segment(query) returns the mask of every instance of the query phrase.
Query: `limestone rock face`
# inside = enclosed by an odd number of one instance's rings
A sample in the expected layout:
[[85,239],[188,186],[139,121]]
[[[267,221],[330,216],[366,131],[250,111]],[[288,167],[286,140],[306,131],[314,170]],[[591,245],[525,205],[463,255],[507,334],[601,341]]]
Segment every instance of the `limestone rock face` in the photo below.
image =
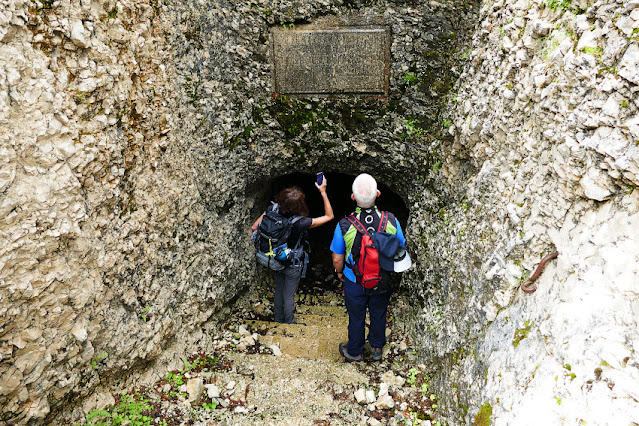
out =
[[[639,240],[638,141],[635,123],[639,111],[636,61],[638,48],[629,28],[638,28],[636,3],[605,1],[562,4],[553,9],[548,2],[484,2],[464,68],[447,111],[450,138],[443,143],[443,166],[434,188],[452,196],[446,200],[426,190],[414,205],[407,238],[415,242],[418,268],[404,274],[402,283],[424,301],[411,311],[414,335],[426,359],[443,367],[435,374],[438,389],[456,389],[440,400],[450,424],[472,424],[482,406],[491,408],[491,425],[534,424],[593,423],[636,423],[637,403],[629,386],[639,387],[639,372],[636,358]],[[532,275],[541,257],[556,250],[560,256],[546,265],[533,294],[522,293],[519,286]]]
[[[170,21],[148,2],[81,1],[36,2],[11,0],[0,5],[0,325],[0,393],[1,419],[18,424],[37,421],[48,423],[71,393],[84,397],[96,387],[163,355],[170,360],[170,346],[178,337],[183,345],[203,337],[200,325],[210,319],[233,294],[224,292],[228,272],[222,264],[211,273],[211,259],[216,256],[234,257],[215,247],[225,247],[230,229],[207,228],[202,201],[195,184],[188,152],[175,144],[173,111],[178,91],[166,33]],[[246,274],[247,267],[232,267],[237,274]]]

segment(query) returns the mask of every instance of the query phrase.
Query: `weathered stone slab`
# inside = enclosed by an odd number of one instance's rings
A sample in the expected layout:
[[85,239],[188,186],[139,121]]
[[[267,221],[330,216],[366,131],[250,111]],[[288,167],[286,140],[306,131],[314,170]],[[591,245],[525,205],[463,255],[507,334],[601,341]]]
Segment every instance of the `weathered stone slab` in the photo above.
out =
[[385,26],[368,26],[364,27],[348,27],[324,29],[283,29],[277,28],[272,30],[272,51],[274,91],[278,94],[305,95],[356,94],[370,94],[385,95],[388,91],[388,78],[390,63],[390,30]]

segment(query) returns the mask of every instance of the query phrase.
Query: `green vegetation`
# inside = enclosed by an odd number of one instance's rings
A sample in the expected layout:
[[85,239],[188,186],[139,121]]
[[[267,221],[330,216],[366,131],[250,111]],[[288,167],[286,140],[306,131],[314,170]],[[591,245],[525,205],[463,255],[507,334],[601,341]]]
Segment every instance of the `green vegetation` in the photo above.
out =
[[31,2],[35,8],[36,13],[43,9],[52,9],[53,5],[53,4],[55,0],[41,0],[37,1],[35,0],[31,0]]
[[492,408],[489,402],[482,405],[473,422],[473,426],[488,426],[491,424]]
[[[337,117],[330,116],[327,107],[318,108],[317,103],[290,98],[286,96],[280,96],[275,98],[274,102],[268,109],[280,126],[286,138],[291,139],[305,132],[317,134],[327,130],[332,132],[333,128],[328,123],[335,120]],[[343,105],[341,109],[342,117],[350,120],[346,127],[355,127],[355,131],[363,126],[367,119],[361,112],[354,110]],[[261,111],[257,115],[258,119],[262,122]],[[256,111],[252,114],[256,117]]]
[[[152,418],[143,414],[153,408],[148,402],[148,399],[136,393],[135,395],[122,395],[118,404],[110,410],[101,410],[95,409],[88,413],[86,417],[86,423],[99,426],[119,425],[138,426],[150,426]],[[154,424],[166,424],[166,422],[162,422]]]
[[91,361],[91,365],[94,370],[97,370],[100,362],[107,358],[108,356],[108,354],[106,353],[102,353],[98,355]]
[[417,369],[413,368],[412,367],[409,371],[410,375],[406,380],[407,383],[411,385],[411,387],[415,387],[416,379],[416,377],[419,371]]
[[144,308],[143,309],[140,315],[140,319],[144,322],[147,322],[147,312],[153,307],[148,306]]
[[108,12],[108,18],[112,19],[116,18],[117,14],[118,14],[119,10],[117,5],[116,4],[112,10]]
[[565,375],[568,377],[570,377],[571,381],[575,379],[576,375],[575,373],[571,372],[571,368],[570,364],[566,364],[565,363],[564,368],[570,372]]
[[570,7],[572,0],[548,0],[546,4],[551,10],[556,11],[559,7],[563,10],[568,10]]
[[402,76],[402,78],[403,82],[407,85],[411,85],[415,84],[419,82],[419,78],[415,75],[411,73],[408,73]]
[[402,135],[402,139],[404,139],[408,136],[419,138],[426,135],[428,132],[427,130],[419,126],[416,119],[405,119],[404,122],[406,130]]
[[585,53],[591,54],[598,57],[602,55],[603,51],[604,50],[600,47],[599,46],[595,47],[586,47],[581,50]]
[[514,336],[512,341],[515,348],[517,348],[521,340],[526,339],[531,329],[535,322],[531,322],[527,321],[526,320],[524,328],[519,329],[515,330]]

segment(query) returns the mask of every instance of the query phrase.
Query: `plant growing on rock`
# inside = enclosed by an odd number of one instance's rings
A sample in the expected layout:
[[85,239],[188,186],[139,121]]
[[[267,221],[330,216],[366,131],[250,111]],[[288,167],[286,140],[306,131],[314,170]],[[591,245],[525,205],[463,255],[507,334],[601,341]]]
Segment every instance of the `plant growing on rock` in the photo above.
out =
[[[153,408],[146,398],[137,394],[133,396],[124,394],[121,398],[119,404],[109,410],[103,410],[93,409],[86,417],[87,424],[102,426],[115,425],[146,426],[151,424],[152,418],[143,414]],[[158,424],[167,424],[165,422]]]

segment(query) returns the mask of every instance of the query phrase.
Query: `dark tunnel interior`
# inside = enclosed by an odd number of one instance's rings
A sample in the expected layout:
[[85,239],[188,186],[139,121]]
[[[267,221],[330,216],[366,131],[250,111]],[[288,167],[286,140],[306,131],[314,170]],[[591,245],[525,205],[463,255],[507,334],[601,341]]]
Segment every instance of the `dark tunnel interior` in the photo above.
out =
[[[328,182],[327,191],[334,213],[335,219],[323,226],[309,230],[309,242],[311,247],[310,262],[309,267],[321,265],[326,272],[332,271],[331,254],[329,248],[337,222],[355,209],[356,205],[350,198],[352,192],[351,185],[356,176],[342,173],[326,172],[325,176]],[[265,188],[268,192],[267,199],[272,201],[281,190],[291,186],[299,186],[305,193],[310,217],[317,217],[324,214],[322,197],[315,185],[316,175],[307,173],[294,173],[273,178],[269,183],[269,187]],[[378,181],[378,188],[381,194],[376,203],[379,209],[394,212],[404,230],[406,227],[409,211],[403,199],[384,184]]]

